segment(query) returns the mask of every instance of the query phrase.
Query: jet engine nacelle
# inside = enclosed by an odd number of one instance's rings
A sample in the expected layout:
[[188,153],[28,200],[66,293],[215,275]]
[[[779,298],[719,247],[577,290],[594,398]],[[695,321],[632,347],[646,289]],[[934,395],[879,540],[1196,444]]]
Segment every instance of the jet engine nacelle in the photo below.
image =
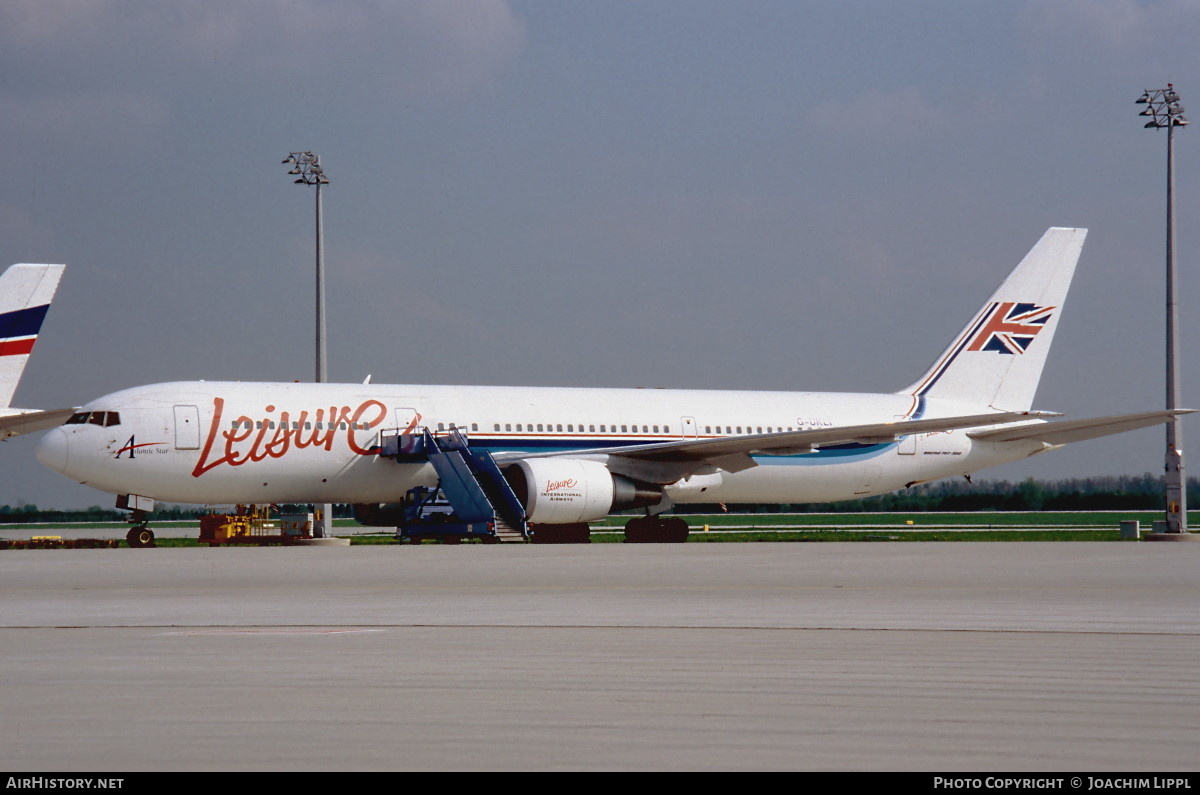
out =
[[657,488],[639,485],[627,477],[612,474],[603,463],[583,459],[535,458],[520,461],[508,469],[507,474],[516,495],[525,508],[528,522],[547,524],[562,524],[602,520],[612,511],[658,504],[664,496]]

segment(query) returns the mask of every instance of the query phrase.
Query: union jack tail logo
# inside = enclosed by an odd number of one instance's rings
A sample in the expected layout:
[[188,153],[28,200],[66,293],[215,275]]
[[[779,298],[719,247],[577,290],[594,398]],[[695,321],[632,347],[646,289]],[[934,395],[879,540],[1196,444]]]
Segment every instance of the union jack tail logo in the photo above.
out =
[[967,347],[966,351],[990,351],[1000,354],[1023,354],[1051,317],[1056,307],[1040,307],[1030,303],[1003,302],[994,304],[988,310],[982,325]]

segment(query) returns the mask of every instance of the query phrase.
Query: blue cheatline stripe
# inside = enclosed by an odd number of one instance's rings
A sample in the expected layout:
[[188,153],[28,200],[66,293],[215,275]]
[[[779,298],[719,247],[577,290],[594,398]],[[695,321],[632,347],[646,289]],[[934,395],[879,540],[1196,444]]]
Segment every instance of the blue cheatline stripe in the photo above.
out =
[[0,339],[32,336],[38,334],[49,308],[49,304],[0,314]]

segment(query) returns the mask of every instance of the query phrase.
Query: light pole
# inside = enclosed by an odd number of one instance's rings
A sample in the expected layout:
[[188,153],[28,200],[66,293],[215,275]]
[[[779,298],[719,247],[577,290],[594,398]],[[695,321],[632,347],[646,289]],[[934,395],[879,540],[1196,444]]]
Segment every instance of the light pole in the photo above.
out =
[[[1170,410],[1179,408],[1179,385],[1178,324],[1176,310],[1176,281],[1174,207],[1174,172],[1173,145],[1174,129],[1188,124],[1180,98],[1171,83],[1165,89],[1147,90],[1135,102],[1147,106],[1139,115],[1149,117],[1144,128],[1167,129],[1167,205],[1166,250],[1166,408]],[[1166,423],[1165,479],[1167,533],[1187,533],[1186,479],[1183,453],[1179,440],[1179,420]]]
[[[323,245],[323,215],[321,193],[321,185],[330,183],[320,164],[319,156],[309,151],[291,153],[281,163],[293,166],[287,174],[297,176],[295,184],[316,186],[315,212],[316,258],[316,316],[315,379],[317,383],[327,383],[325,291]],[[332,505],[326,504],[321,507],[321,515],[314,528],[314,537],[323,538],[331,536],[332,518]]]

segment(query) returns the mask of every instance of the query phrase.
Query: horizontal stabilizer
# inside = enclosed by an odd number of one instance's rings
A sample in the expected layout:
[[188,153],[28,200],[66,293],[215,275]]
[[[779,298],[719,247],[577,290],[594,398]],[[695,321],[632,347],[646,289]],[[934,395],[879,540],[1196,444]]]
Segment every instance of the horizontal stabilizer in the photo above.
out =
[[50,429],[62,424],[77,410],[73,408],[40,411],[36,410],[7,410],[18,413],[0,414],[0,440],[29,433]]
[[1194,412],[1194,410],[1181,409],[1156,411],[1131,414],[1007,427],[968,433],[969,438],[981,441],[1002,442],[1025,440],[1039,441],[1053,445],[1059,445],[1096,438],[1174,421],[1177,416]]

